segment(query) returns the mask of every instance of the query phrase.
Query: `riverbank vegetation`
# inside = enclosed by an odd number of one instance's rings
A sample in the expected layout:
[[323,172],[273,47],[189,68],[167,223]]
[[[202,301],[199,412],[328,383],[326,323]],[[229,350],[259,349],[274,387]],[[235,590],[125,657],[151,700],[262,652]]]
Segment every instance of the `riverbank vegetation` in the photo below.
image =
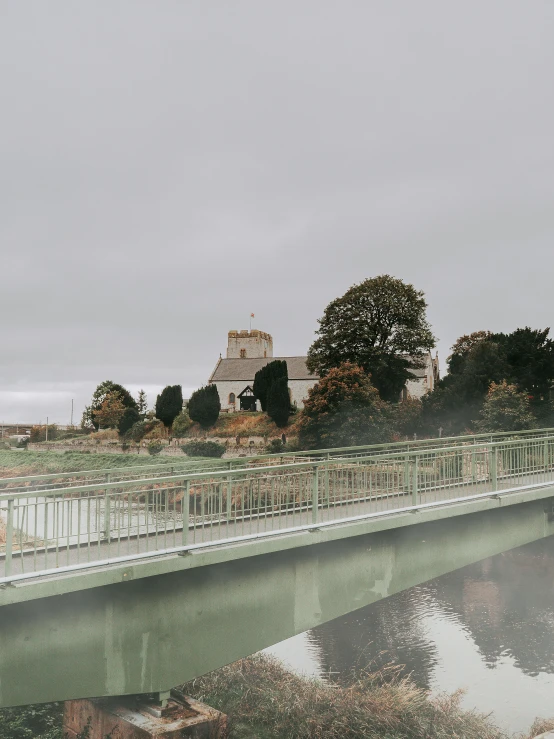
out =
[[225,667],[184,686],[186,693],[228,714],[230,721],[230,739],[508,739],[508,735],[496,727],[492,719],[474,711],[465,710],[460,706],[461,692],[433,698],[407,678],[400,677],[398,668],[390,667],[374,672],[366,671],[346,683],[339,685],[298,676],[286,670],[280,662],[264,655],[257,655]]
[[[463,709],[460,704],[461,692],[436,697],[417,687],[409,678],[400,677],[398,668],[390,667],[374,672],[367,671],[343,684],[333,684],[296,675],[288,671],[276,659],[263,655],[258,655],[239,661],[182,686],[185,693],[229,715],[229,739],[531,739],[541,732],[554,727],[554,721],[537,719],[527,734],[515,736],[501,731],[490,717]],[[63,739],[61,703],[0,710],[0,739]]]
[[64,472],[78,472],[84,470],[123,468],[134,466],[160,464],[171,465],[171,458],[131,454],[108,454],[80,452],[67,452],[63,453],[46,451],[42,452],[0,450],[0,478]]

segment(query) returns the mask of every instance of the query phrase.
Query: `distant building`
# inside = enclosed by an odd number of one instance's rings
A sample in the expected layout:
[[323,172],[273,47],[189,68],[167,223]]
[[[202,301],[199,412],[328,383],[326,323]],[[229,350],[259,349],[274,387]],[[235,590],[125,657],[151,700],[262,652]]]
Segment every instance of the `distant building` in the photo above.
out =
[[[308,370],[306,364],[307,356],[283,357],[273,357],[273,336],[254,328],[253,330],[229,331],[226,358],[220,357],[209,379],[209,384],[216,384],[223,412],[230,412],[244,410],[260,409],[260,405],[254,396],[253,385],[256,372],[270,362],[278,359],[287,362],[289,393],[292,402],[301,410],[308,395],[309,389],[318,383],[319,377]],[[424,357],[422,368],[412,370],[415,378],[407,381],[402,393],[402,399],[419,398],[433,390],[439,377],[438,353],[434,359],[430,352]]]
[[423,366],[420,368],[409,370],[416,377],[407,381],[402,393],[402,399],[404,400],[408,398],[421,399],[425,394],[434,390],[436,384],[440,378],[438,352],[433,359],[431,352],[428,352],[423,359]]
[[260,409],[259,401],[254,398],[253,385],[256,372],[271,361],[282,360],[287,362],[289,392],[291,403],[302,409],[309,390],[320,379],[306,368],[306,356],[286,357],[273,357],[273,341],[271,335],[259,330],[228,331],[227,358],[220,357],[208,383],[215,384],[219,394],[222,410],[227,411],[249,410],[254,407]]

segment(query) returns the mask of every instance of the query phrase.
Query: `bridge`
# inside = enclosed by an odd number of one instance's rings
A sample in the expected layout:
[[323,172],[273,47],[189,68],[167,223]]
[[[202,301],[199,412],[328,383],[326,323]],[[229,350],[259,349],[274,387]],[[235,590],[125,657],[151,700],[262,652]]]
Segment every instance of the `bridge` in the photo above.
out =
[[0,707],[79,698],[165,692],[176,685],[384,597],[483,558],[554,534],[554,429],[518,433],[462,437],[204,462],[185,461],[119,470],[102,470],[0,479]]

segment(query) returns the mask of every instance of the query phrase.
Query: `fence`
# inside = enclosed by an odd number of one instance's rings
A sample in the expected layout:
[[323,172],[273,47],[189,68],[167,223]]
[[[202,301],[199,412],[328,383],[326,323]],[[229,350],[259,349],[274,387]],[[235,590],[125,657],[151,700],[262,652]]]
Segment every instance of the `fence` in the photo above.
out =
[[61,472],[5,478],[0,478],[0,492],[7,489],[11,492],[45,490],[52,488],[73,487],[78,484],[85,485],[100,484],[104,482],[146,479],[171,475],[181,475],[211,470],[233,470],[245,467],[273,465],[332,458],[364,457],[389,453],[398,453],[437,448],[454,448],[488,442],[490,443],[518,439],[537,439],[554,436],[554,429],[547,429],[513,432],[501,432],[494,434],[480,434],[443,438],[426,439],[329,449],[322,449],[261,455],[254,455],[231,459],[219,459],[191,460],[185,457],[181,460],[170,460],[148,465],[136,465],[119,468],[115,467],[80,471]]
[[330,456],[326,458],[227,470],[211,470],[138,479],[112,480],[46,490],[10,490],[0,494],[0,584],[38,574],[101,563],[113,557],[135,558],[244,536],[274,534],[295,527],[338,522],[352,516],[367,515],[403,508],[551,481],[554,457],[554,435],[529,439],[519,439],[480,444],[349,457]]

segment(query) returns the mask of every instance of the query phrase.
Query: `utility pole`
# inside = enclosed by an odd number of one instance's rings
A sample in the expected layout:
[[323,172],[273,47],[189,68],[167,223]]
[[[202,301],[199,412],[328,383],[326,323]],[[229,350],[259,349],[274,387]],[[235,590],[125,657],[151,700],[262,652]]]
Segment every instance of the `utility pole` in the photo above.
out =
[[71,403],[71,414],[70,427],[73,428],[73,413],[74,401],[72,398]]
[[46,424],[45,439],[46,443],[48,440],[48,417],[46,417]]

